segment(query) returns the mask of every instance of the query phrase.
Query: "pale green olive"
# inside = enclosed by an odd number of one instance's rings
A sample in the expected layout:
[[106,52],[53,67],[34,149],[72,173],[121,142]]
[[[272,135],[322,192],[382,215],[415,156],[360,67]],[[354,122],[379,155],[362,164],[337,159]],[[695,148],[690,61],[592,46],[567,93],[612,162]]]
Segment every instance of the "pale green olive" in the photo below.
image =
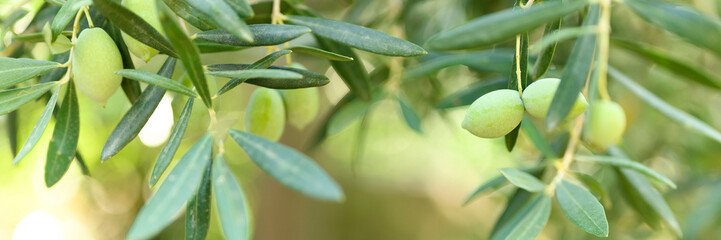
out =
[[291,125],[300,130],[304,128],[316,118],[319,108],[319,93],[317,88],[302,88],[298,89],[282,90],[281,92],[285,106],[287,117],[287,119]]
[[505,89],[498,90],[485,94],[473,102],[468,110],[462,123],[462,127],[478,137],[489,138],[494,138],[504,136],[510,132],[521,122],[524,112],[524,107],[518,92],[513,90]]
[[123,68],[122,58],[116,45],[107,33],[102,28],[83,29],[78,38],[72,56],[72,69],[73,79],[80,91],[104,107],[109,97],[110,98],[120,86],[122,80],[121,76],[114,73]]
[[273,141],[277,141],[282,135],[284,130],[286,117],[282,98],[280,94],[277,90],[265,88],[262,87],[255,90],[251,96],[250,101],[245,114],[245,127],[248,132],[261,136]]
[[586,136],[587,141],[596,146],[604,149],[611,145],[619,143],[621,141],[626,125],[626,118],[625,113],[621,106],[617,102],[599,100],[593,103],[591,113],[588,129]]
[[[541,119],[545,119],[553,98],[559,85],[561,80],[557,78],[544,78],[536,81],[529,85],[523,92],[522,98],[525,108],[531,116]],[[584,96],[581,93],[565,119],[571,119],[576,117],[583,113],[587,109],[588,104]]]
[[[147,0],[123,0],[121,4],[147,22],[155,29],[162,33],[162,27],[159,20],[155,1]],[[147,62],[154,56],[158,54],[159,51],[144,44],[136,40],[123,32],[122,37],[130,52],[137,57]]]

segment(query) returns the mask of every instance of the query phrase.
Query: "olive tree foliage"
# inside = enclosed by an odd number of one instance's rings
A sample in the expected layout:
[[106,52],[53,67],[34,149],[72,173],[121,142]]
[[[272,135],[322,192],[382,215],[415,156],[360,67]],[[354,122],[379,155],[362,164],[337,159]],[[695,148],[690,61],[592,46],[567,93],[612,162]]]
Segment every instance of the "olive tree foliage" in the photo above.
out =
[[[7,114],[13,125],[17,109],[36,98],[48,103],[28,138],[14,154],[13,165],[21,161],[38,142],[50,120],[55,119],[53,139],[49,144],[45,169],[45,183],[50,188],[62,178],[73,160],[87,173],[84,160],[77,150],[79,121],[77,94],[86,94],[101,105],[119,87],[132,104],[105,143],[100,161],[109,161],[137,136],[167,90],[188,99],[152,169],[149,186],[159,185],[155,193],[142,208],[125,236],[130,239],[150,239],[174,221],[176,213],[185,209],[187,239],[203,239],[208,230],[211,201],[217,206],[223,232],[228,239],[250,239],[252,234],[251,213],[243,191],[225,161],[224,143],[230,137],[258,166],[282,184],[312,198],[327,201],[342,201],[345,197],[340,187],[322,168],[301,152],[276,142],[287,120],[299,128],[313,120],[302,113],[318,111],[297,101],[317,101],[312,89],[329,83],[327,76],[307,70],[289,61],[292,54],[306,54],[326,59],[350,90],[320,121],[320,128],[310,142],[310,149],[355,121],[361,120],[354,159],[360,158],[368,123],[366,119],[380,100],[395,100],[408,127],[422,134],[422,116],[435,112],[444,115],[447,109],[471,105],[463,123],[454,123],[483,138],[503,137],[508,151],[513,151],[521,131],[537,150],[539,160],[532,167],[499,169],[499,174],[470,193],[465,204],[487,192],[510,183],[515,189],[490,234],[489,239],[535,239],[547,225],[554,199],[568,220],[582,230],[599,237],[608,237],[615,227],[607,219],[607,205],[617,191],[648,225],[658,230],[662,223],[675,234],[682,237],[682,228],[661,192],[677,187],[673,181],[644,164],[630,159],[619,144],[627,123],[624,109],[611,99],[607,85],[609,76],[663,115],[720,143],[721,133],[708,124],[664,101],[609,64],[611,46],[628,50],[669,71],[708,88],[721,89],[721,84],[704,69],[675,59],[666,52],[642,42],[613,36],[612,10],[622,5],[649,23],[714,54],[721,56],[721,21],[685,5],[657,0],[552,0],[491,3],[471,0],[450,1],[466,8],[464,14],[449,14],[448,10],[417,0],[405,0],[402,9],[385,8],[385,1],[354,1],[344,22],[324,18],[300,0],[264,1],[250,4],[244,0],[124,0],[47,0],[24,31],[14,32],[0,59],[0,114]],[[214,103],[231,89],[249,84],[263,87],[253,94],[246,112],[245,130],[223,128],[217,121]],[[206,106],[211,122],[206,133],[193,144],[172,169],[167,169],[185,135],[194,103]],[[248,64],[231,63],[204,65],[199,56],[205,53],[232,52],[255,47],[268,47],[269,54]],[[439,70],[460,65],[467,66],[480,81],[447,95]],[[158,54],[169,56],[157,74],[134,69],[131,54],[146,61]],[[47,44],[53,53],[52,61],[29,59],[23,50],[35,44]],[[597,172],[576,171],[576,163],[594,164],[614,172],[615,182],[604,181]],[[3,19],[3,37],[28,11],[20,8]],[[395,24],[403,26],[407,41],[373,29]],[[290,46],[286,43],[303,35],[313,35],[317,46]],[[178,63],[182,63],[191,86],[170,79]],[[231,78],[219,91],[210,93],[209,76]],[[557,52],[558,43],[573,42],[570,52]],[[356,50],[368,52],[372,59],[363,60]],[[273,66],[273,62],[286,57],[286,66]],[[373,63],[374,71],[367,72],[364,64]],[[11,139],[15,139],[14,126],[9,126]],[[189,34],[186,24],[200,32]],[[531,35],[542,32],[541,36],[531,41]],[[93,58],[110,59],[98,64]],[[372,18],[361,17],[371,11]],[[141,90],[140,81],[149,86]]]

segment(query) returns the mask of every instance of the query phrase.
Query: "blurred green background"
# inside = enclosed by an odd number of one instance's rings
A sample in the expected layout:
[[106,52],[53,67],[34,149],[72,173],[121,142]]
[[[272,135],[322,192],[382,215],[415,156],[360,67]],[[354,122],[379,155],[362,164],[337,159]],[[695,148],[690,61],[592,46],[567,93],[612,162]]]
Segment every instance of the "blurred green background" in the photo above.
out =
[[[496,73],[478,72],[463,66],[450,67],[431,77],[403,83],[398,78],[402,71],[434,55],[416,59],[387,58],[358,51],[369,69],[389,65],[398,72],[389,79],[423,116],[423,134],[416,133],[405,124],[396,102],[391,99],[383,100],[372,109],[363,128],[359,120],[326,140],[318,149],[304,152],[312,157],[341,184],[347,197],[343,203],[327,203],[311,199],[282,186],[255,166],[236,144],[226,144],[226,159],[248,196],[253,215],[254,239],[330,240],[335,239],[486,239],[513,188],[505,187],[462,206],[463,200],[481,183],[498,175],[497,168],[533,166],[540,155],[521,132],[517,148],[511,153],[507,153],[502,139],[478,139],[459,127],[466,107],[435,110],[435,101],[473,83],[500,75]],[[0,230],[0,239],[122,239],[136,213],[153,190],[147,187],[150,170],[184,102],[169,93],[139,137],[109,161],[100,164],[100,152],[107,137],[130,105],[119,90],[103,109],[80,93],[81,120],[79,150],[88,164],[90,176],[83,176],[75,161],[62,181],[48,190],[42,181],[45,153],[53,130],[48,130],[30,155],[15,167],[10,164],[12,158],[6,126],[7,117],[0,116]],[[611,96],[625,108],[629,124],[622,146],[631,156],[674,180],[680,187],[663,193],[681,223],[687,239],[718,239],[721,229],[715,228],[721,217],[721,149],[717,143],[667,119],[611,80]],[[480,15],[511,7],[513,1],[469,0],[307,0],[307,4],[327,17],[367,26],[421,44],[431,35]],[[668,102],[717,128],[721,128],[721,98],[718,91],[691,82],[620,48],[611,48],[611,63]],[[668,51],[675,57],[698,66],[718,77],[721,62],[710,54],[641,20],[622,4],[615,4],[613,10],[613,36],[648,43]],[[613,185],[613,172],[595,166],[578,164],[574,169],[600,176],[611,198],[604,201],[610,225],[610,239],[676,239],[667,229],[653,230],[622,200]],[[321,119],[348,90],[325,60],[294,54],[292,60],[331,78],[331,83],[321,88]],[[256,86],[244,85],[219,98],[218,115],[222,123],[243,130],[242,119],[249,95]],[[590,239],[594,237],[581,231],[563,217],[556,205],[540,239]],[[204,64],[229,63],[251,63],[268,53],[266,48],[203,55]],[[189,127],[175,160],[207,129],[208,118],[201,104],[196,104]],[[43,104],[34,101],[19,110],[18,142],[23,143],[42,111]],[[303,151],[321,123],[317,122],[301,131],[288,126],[280,142]],[[574,41],[560,42],[549,77],[559,75]],[[159,235],[156,239],[181,239],[184,235],[184,218],[180,212],[177,221]],[[717,16],[721,3],[717,0],[684,1],[709,15]],[[137,69],[156,72],[166,56],[159,56],[147,63],[135,58]],[[0,19],[16,7],[28,1],[0,0]],[[31,52],[35,59],[50,59],[46,45],[38,44]],[[217,218],[213,215],[208,239],[222,239]],[[579,25],[579,13],[564,18],[564,27]],[[290,44],[314,45],[313,38],[305,35]],[[38,8],[44,1],[32,0],[24,6]],[[179,63],[173,78],[179,79],[184,71]],[[531,35],[531,44],[540,38],[540,28]],[[226,82],[226,78],[217,78],[215,89]],[[510,42],[495,47],[506,48],[514,45]],[[365,138],[359,138],[361,129],[368,132]],[[17,30],[30,19],[22,19]]]

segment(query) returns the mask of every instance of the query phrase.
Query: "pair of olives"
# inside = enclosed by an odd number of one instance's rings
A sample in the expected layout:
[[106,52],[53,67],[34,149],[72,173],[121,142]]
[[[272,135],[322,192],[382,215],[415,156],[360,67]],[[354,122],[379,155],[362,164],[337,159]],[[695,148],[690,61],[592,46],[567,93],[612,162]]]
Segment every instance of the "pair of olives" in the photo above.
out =
[[[511,132],[522,120],[524,111],[528,112],[531,116],[542,119],[546,118],[551,102],[560,83],[560,79],[554,78],[544,78],[536,81],[527,87],[521,96],[517,91],[508,89],[498,90],[485,94],[473,102],[468,110],[462,123],[462,127],[478,137],[487,138],[494,138],[503,136]],[[595,104],[591,114],[590,129],[586,136],[588,141],[595,145],[604,148],[612,144],[619,142],[625,128],[625,115],[622,108],[615,102],[600,101]],[[588,104],[584,96],[580,92],[578,97],[567,117],[568,120],[577,117],[587,109]]]
[[302,129],[310,123],[317,115],[319,107],[318,88],[308,88],[285,90],[279,90],[264,88],[261,87],[255,90],[251,96],[249,104],[245,114],[245,122],[246,130],[254,134],[276,141],[281,137],[285,126],[286,120],[292,125],[298,129]]

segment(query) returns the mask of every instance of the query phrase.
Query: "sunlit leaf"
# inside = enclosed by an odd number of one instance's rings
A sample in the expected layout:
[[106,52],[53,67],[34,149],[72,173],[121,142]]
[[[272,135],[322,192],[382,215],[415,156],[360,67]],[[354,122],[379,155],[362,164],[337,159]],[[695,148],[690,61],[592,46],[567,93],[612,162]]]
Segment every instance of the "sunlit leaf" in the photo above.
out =
[[578,155],[574,156],[574,160],[585,162],[590,162],[624,168],[630,169],[638,172],[646,176],[662,183],[674,189],[676,188],[676,184],[672,181],[666,177],[652,169],[638,162],[633,161],[629,159],[607,156],[601,156]]
[[58,112],[52,138],[48,147],[44,174],[45,184],[48,188],[56,184],[64,175],[68,170],[71,163],[75,156],[78,141],[80,124],[79,117],[79,110],[75,87],[71,81],[67,86],[67,91]]
[[539,180],[534,176],[530,174],[520,170],[512,168],[504,168],[498,170],[514,185],[530,192],[538,192],[543,191],[546,187],[544,183]]
[[58,12],[53,19],[51,24],[52,36],[51,40],[54,42],[58,35],[65,29],[69,22],[73,19],[80,8],[87,6],[93,3],[91,0],[69,0],[64,3]]
[[567,218],[577,226],[583,230],[599,237],[607,237],[609,229],[608,223],[604,209],[600,203],[592,194],[582,187],[562,179],[556,186],[556,197],[558,202]]
[[[289,89],[300,88],[317,87],[325,85],[329,83],[329,79],[324,75],[303,69],[290,67],[270,66],[269,69],[271,70],[293,72],[301,75],[303,77],[299,79],[289,79],[281,80],[269,78],[254,78],[248,79],[243,82],[269,88],[280,89]],[[231,71],[249,69],[250,65],[246,64],[221,64],[215,65],[208,66],[209,74],[218,71]],[[221,90],[226,88],[225,85]],[[237,86],[237,84],[232,83]],[[224,91],[230,90],[228,89]]]
[[546,224],[550,215],[551,205],[550,197],[543,194],[538,194],[534,196],[515,213],[512,218],[492,235],[491,240],[535,239],[540,233]]
[[297,38],[302,35],[312,31],[308,28],[303,26],[268,24],[257,24],[247,26],[254,37],[254,41],[251,42],[237,37],[226,30],[222,29],[210,30],[195,34],[195,38],[217,43],[234,46],[271,46],[281,44]]
[[37,98],[46,92],[52,87],[56,86],[56,82],[49,82],[35,85],[27,87],[4,90],[0,91],[0,115],[3,115],[15,110],[26,103],[33,100]]
[[114,72],[115,74],[152,85],[157,86],[164,89],[183,94],[190,97],[197,97],[197,94],[192,90],[186,87],[182,84],[175,81],[167,77],[162,76],[155,74],[139,70],[131,69],[125,69]]
[[212,161],[208,163],[208,164],[203,175],[200,185],[195,196],[191,198],[186,208],[185,239],[192,240],[202,240],[206,238],[210,221],[211,190],[212,186],[211,183]]
[[320,49],[312,47],[306,46],[294,46],[287,49],[294,51],[292,52],[296,53],[299,53],[311,55],[318,57],[324,58],[329,60],[338,61],[352,61],[353,59],[354,58],[350,57]]
[[158,155],[149,180],[149,184],[151,187],[155,185],[160,178],[160,177],[170,164],[172,159],[176,152],[182,140],[190,118],[194,101],[194,98],[189,98],[184,107],[177,121],[172,130],[168,140]]
[[57,87],[54,91],[51,97],[32,130],[26,141],[19,152],[15,156],[12,164],[17,164],[21,160],[32,150],[40,139],[44,132],[51,118],[57,102],[58,94],[59,96],[60,87]]
[[254,42],[254,37],[247,25],[236,13],[231,6],[226,3],[225,0],[185,0],[189,6],[206,16],[218,27],[226,30],[234,36],[247,42]]
[[217,155],[214,161],[212,175],[212,179],[213,189],[215,193],[215,199],[224,236],[228,239],[234,239],[245,240],[250,239],[251,231],[251,213],[247,200],[243,191],[227,165],[222,155]]
[[56,68],[60,67],[60,64],[56,62],[37,60],[24,58],[0,58],[0,89],[4,89],[30,79],[36,76],[44,74]]
[[187,22],[201,30],[210,30],[216,28],[212,20],[209,16],[205,15],[189,5],[187,0],[162,0],[170,9]]

